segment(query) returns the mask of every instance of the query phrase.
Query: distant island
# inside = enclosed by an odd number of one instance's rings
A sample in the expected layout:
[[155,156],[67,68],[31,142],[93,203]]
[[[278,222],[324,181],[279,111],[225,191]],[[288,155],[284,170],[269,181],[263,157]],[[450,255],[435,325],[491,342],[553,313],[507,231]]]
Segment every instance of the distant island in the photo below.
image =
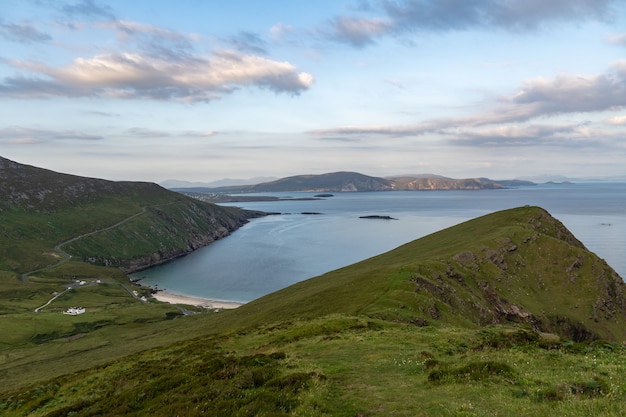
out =
[[[337,172],[317,175],[303,175],[287,177],[274,181],[257,184],[210,188],[203,187],[173,188],[171,189],[204,201],[215,203],[261,201],[306,200],[328,198],[333,196],[332,192],[363,192],[386,191],[425,191],[505,189],[522,186],[535,186],[535,182],[519,180],[493,180],[486,178],[455,179],[432,174],[411,175],[392,177],[373,177],[353,172]],[[255,196],[243,194],[268,193],[274,192],[312,192],[319,193],[312,197],[295,197]]]
[[310,192],[321,193],[315,197],[330,197],[332,192],[360,192],[383,191],[422,191],[503,189],[522,186],[532,186],[537,184],[530,181],[516,180],[493,180],[486,178],[478,178],[456,179],[430,174],[389,177],[374,177],[354,172],[335,172],[317,175],[302,175],[286,177],[273,181],[256,184],[219,187],[213,188],[202,187],[172,188],[173,190],[188,193],[243,194],[277,192]]

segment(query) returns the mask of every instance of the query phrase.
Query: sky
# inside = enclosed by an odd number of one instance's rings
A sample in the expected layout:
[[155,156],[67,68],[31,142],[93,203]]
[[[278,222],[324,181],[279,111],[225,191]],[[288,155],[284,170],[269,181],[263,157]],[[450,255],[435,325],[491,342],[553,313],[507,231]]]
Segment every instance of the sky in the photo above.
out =
[[495,179],[534,178],[540,175],[574,177],[626,177],[626,0],[205,0],[0,0],[0,157],[65,173],[109,179],[159,182],[170,179],[197,181],[353,171],[375,176],[431,173],[456,178],[485,177]]

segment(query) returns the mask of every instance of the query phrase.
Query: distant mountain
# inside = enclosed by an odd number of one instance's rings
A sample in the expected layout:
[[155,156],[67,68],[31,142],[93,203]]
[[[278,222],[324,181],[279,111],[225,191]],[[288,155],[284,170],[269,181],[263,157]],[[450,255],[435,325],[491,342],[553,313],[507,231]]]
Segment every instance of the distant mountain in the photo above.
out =
[[523,185],[534,185],[530,181],[512,180],[495,181],[486,178],[454,179],[431,174],[426,174],[406,176],[397,176],[384,178],[380,177],[373,177],[353,172],[336,172],[318,175],[301,175],[288,177],[273,181],[259,184],[210,188],[188,188],[183,191],[223,193],[241,193],[294,192],[298,191],[307,192],[340,192],[363,191],[444,190],[461,190],[500,189]]
[[211,182],[194,182],[178,180],[173,179],[164,181],[159,184],[163,187],[169,189],[198,188],[210,188],[230,186],[247,185],[273,181],[279,178],[275,177],[266,176],[264,177],[256,177],[248,179],[233,179],[227,178]]
[[575,183],[586,182],[626,182],[626,175],[612,176],[595,176],[591,175],[583,176],[571,177],[560,175],[554,175],[544,174],[546,175],[523,176],[522,179],[528,180],[537,183]]
[[359,173],[349,172],[337,172],[318,175],[301,175],[288,177],[269,182],[258,184],[227,187],[221,187],[209,189],[193,189],[199,192],[240,193],[277,192],[304,191],[311,192],[338,192],[361,191],[386,191],[393,190],[392,183],[388,180],[383,178],[367,176]]
[[469,190],[492,189],[500,189],[524,185],[533,185],[532,182],[516,180],[502,180],[498,181],[485,178],[453,179],[440,176],[429,177],[425,176],[417,177],[395,177],[390,180],[395,190]]

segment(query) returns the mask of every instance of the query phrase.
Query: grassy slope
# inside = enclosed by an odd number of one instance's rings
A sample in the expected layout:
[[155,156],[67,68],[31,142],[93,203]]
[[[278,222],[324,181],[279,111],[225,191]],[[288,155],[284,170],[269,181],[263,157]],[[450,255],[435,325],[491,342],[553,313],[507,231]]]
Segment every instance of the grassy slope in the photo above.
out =
[[[127,266],[136,257],[154,253],[179,255],[192,249],[194,245],[206,244],[211,234],[220,237],[244,223],[249,214],[235,208],[225,208],[201,202],[164,189],[155,184],[136,182],[117,182],[74,176],[16,163],[0,157],[0,270],[22,273],[40,268],[58,261],[54,248],[58,244],[87,233],[99,232],[68,244],[65,250],[82,258],[95,257],[109,264]],[[105,229],[132,217],[129,221],[109,230]]]
[[[178,339],[172,346],[138,353],[102,366],[0,395],[0,410],[7,415],[176,415],[397,415],[530,416],[553,415],[623,415],[626,387],[624,368],[626,354],[620,345],[600,341],[575,343],[541,332],[537,328],[567,332],[567,326],[557,326],[550,317],[565,317],[607,338],[622,340],[623,283],[603,262],[591,254],[556,221],[539,208],[527,207],[492,214],[429,236],[379,256],[282,290],[235,310],[214,315],[202,315],[149,324],[134,319],[114,327],[98,328],[75,340],[54,339],[40,346],[47,351],[63,352],[65,362],[119,356],[111,331],[127,345],[130,353],[139,349],[144,339],[161,346]],[[512,304],[520,312],[532,311],[536,319],[516,324],[485,325],[488,321],[504,323]],[[24,361],[9,369],[8,380],[19,371],[44,379]],[[51,353],[40,364],[54,375],[55,356]],[[182,339],[205,334],[194,340]]]
[[0,218],[0,269],[21,273],[37,269],[56,262],[54,246],[80,235],[104,229],[137,214],[134,218],[116,228],[89,236],[68,244],[63,249],[82,258],[96,254],[100,257],[129,261],[138,256],[161,251],[188,250],[186,241],[212,231],[223,236],[245,221],[245,215],[235,209],[225,208],[204,203],[165,190],[161,189],[133,195],[104,195],[94,200],[80,205],[59,207],[52,212],[40,212],[29,210],[5,210]]
[[496,415],[543,416],[559,415],[578,416],[598,415],[621,416],[626,395],[625,350],[617,345],[603,344],[588,345],[559,343],[545,339],[530,331],[500,327],[479,330],[422,327],[336,314],[309,320],[297,320],[277,326],[264,326],[229,336],[210,336],[136,354],[114,362],[16,391],[0,393],[0,409],[5,416],[38,416],[71,415],[77,416],[136,415],[169,416],[173,415],[248,416],[261,415],[332,416],[492,416]]
[[[148,183],[114,182],[62,174],[16,163],[0,157],[0,299],[0,387],[4,389],[78,370],[141,350],[202,334],[192,332],[169,319],[181,313],[175,306],[143,302],[132,295],[132,289],[146,295],[148,290],[130,284],[127,276],[117,268],[106,268],[79,261],[88,258],[103,263],[128,267],[146,255],[156,254],[150,261],[158,262],[169,256],[177,256],[225,235],[243,223],[249,215],[235,208],[225,208],[197,201]],[[38,313],[33,312],[77,279],[86,280],[90,284],[65,293]],[[60,313],[72,306],[87,307],[87,314],[72,318]],[[73,260],[48,269],[66,258],[56,247],[60,244],[81,235],[86,236],[63,245],[61,249],[73,255]],[[22,273],[32,272],[24,283],[21,279]],[[97,278],[102,284],[95,285]]]
[[[274,321],[287,320],[291,317],[316,317],[330,313],[363,314],[395,321],[422,323],[430,321],[470,327],[507,321],[505,315],[495,310],[497,305],[502,311],[514,304],[523,312],[533,312],[533,324],[548,331],[567,333],[568,328],[559,329],[557,317],[563,318],[597,333],[603,339],[626,341],[624,326],[626,307],[623,282],[611,268],[584,248],[561,224],[538,207],[523,207],[478,218],[414,241],[389,252],[353,265],[295,285],[247,304],[234,313],[227,326],[253,326]],[[491,292],[499,294],[499,303],[495,302]],[[422,283],[419,291],[415,281]]]

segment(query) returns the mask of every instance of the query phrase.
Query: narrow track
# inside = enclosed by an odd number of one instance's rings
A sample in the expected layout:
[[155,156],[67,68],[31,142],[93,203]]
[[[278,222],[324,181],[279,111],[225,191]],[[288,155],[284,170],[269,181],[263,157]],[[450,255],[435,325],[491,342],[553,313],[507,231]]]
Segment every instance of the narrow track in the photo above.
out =
[[29,276],[39,272],[57,267],[69,261],[72,256],[63,250],[62,247],[68,244],[76,241],[82,238],[113,229],[147,212],[147,208],[143,207],[141,212],[132,215],[114,224],[103,229],[98,229],[92,232],[80,235],[58,244],[54,248],[55,251],[63,257],[60,261],[42,268],[22,274],[21,279],[23,282],[27,282]]

